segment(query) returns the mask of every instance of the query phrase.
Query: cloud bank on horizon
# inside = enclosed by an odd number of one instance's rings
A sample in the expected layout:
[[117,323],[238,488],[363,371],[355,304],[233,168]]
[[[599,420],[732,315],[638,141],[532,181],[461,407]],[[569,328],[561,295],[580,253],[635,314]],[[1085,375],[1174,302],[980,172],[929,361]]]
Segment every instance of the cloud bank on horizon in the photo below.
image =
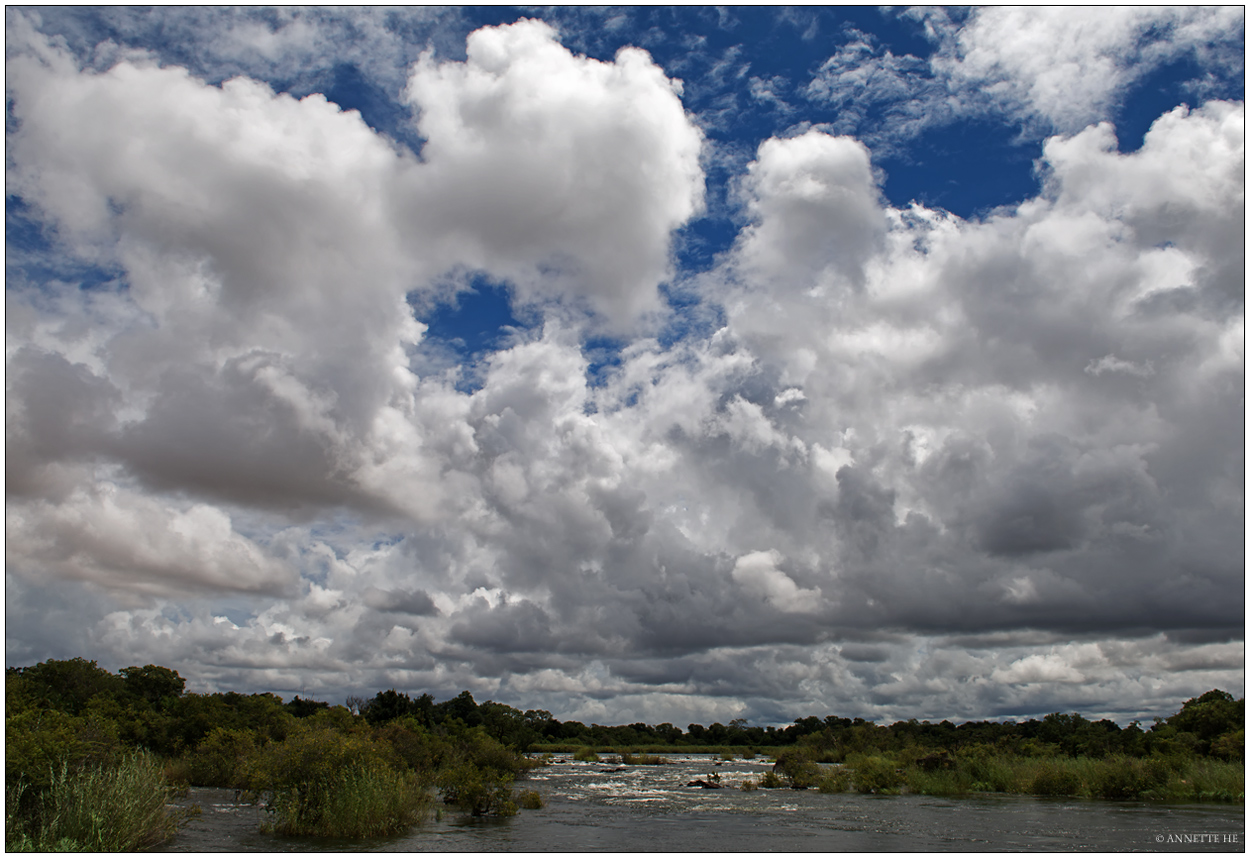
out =
[[1123,720],[1174,711],[1179,701],[1217,686],[1244,695],[1244,29],[1242,8],[894,11],[824,9],[491,10],[6,9],[6,663],[85,655],[110,668],[153,662],[179,669],[194,690],[271,691],[334,700],[387,688],[492,699],[588,722],[786,722],[805,714],[963,719],[1074,711]]

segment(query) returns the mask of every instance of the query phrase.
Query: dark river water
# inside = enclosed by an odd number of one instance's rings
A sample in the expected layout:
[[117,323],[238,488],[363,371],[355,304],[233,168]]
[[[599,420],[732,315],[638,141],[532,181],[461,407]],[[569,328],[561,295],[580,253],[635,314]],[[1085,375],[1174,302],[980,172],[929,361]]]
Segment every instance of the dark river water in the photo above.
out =
[[[259,833],[263,811],[234,801],[234,791],[195,788],[181,804],[199,804],[202,813],[190,821],[167,851],[507,851],[530,852],[636,851],[730,852],[783,851],[1245,851],[1244,805],[1119,802],[995,795],[955,798],[822,794],[816,791],[768,790],[740,791],[743,779],[756,780],[772,767],[766,760],[721,762],[713,756],[669,756],[670,765],[619,767],[611,763],[580,763],[561,755],[555,764],[532,772],[516,789],[537,789],[547,804],[540,810],[522,810],[513,818],[475,820],[448,809],[404,835],[367,841],[281,838]],[[684,784],[717,773],[725,789],[704,789]]]

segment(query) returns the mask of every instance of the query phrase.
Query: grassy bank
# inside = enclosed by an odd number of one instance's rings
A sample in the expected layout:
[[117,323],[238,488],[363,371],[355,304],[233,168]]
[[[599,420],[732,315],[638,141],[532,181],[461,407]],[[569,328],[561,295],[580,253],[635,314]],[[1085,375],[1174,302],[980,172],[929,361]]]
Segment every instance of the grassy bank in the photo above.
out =
[[854,754],[838,765],[821,765],[801,754],[784,755],[777,761],[776,774],[757,785],[816,789],[829,793],[848,791],[887,794],[911,793],[940,796],[953,796],[989,792],[1041,796],[1059,796],[1119,800],[1135,800],[1244,802],[1244,768],[1241,764],[1205,759],[1159,756],[1140,759],[1117,755],[1100,758],[1078,757],[1027,757],[998,753],[986,748],[971,748],[952,755]]

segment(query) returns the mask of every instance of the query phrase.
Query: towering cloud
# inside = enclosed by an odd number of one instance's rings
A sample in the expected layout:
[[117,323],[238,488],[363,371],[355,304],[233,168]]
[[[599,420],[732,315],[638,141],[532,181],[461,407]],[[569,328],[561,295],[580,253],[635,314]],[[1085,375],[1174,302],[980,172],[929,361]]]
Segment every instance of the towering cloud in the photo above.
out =
[[[1066,38],[1068,23],[1042,14],[985,10],[960,23],[928,17],[935,52],[920,87],[915,63],[893,63],[900,92],[943,111],[991,78],[1011,135],[1043,115],[1060,132],[1038,141],[1035,191],[975,218],[887,197],[873,147],[823,122],[711,142],[723,105],[696,114],[676,73],[631,44],[660,44],[641,29],[598,60],[564,46],[593,38],[532,19],[475,29],[454,56],[445,31],[403,67],[361,72],[394,100],[389,127],[316,93],[298,98],[271,79],[187,70],[159,44],[88,52],[83,34],[12,11],[7,60],[9,232],[6,373],[6,551],[10,664],[85,653],[112,667],[153,660],[179,669],[196,688],[228,686],[328,696],[387,688],[475,693],[588,721],[783,720],[830,711],[874,717],[982,717],[1073,709],[1125,718],[1175,708],[1177,698],[1240,681],[1244,518],[1244,104],[1215,98],[1163,112],[1135,151],[1122,151],[1107,115],[1116,93],[1173,55],[1224,64],[1208,13],[1174,13],[1162,31],[1135,13],[1093,43]],[[454,351],[438,336],[436,308],[483,275],[499,283],[520,323],[477,355]],[[272,23],[273,63],[305,74],[318,45],[347,25],[329,13]],[[1104,91],[1071,94],[1074,77],[1039,53],[1013,61],[1005,35],[1062,44],[1089,70],[1113,57],[1122,73]],[[802,87],[814,102],[831,100],[852,55],[840,53]],[[236,72],[245,19],[231,20],[230,39],[203,53]],[[697,271],[682,253],[732,227]],[[360,32],[392,48],[394,33],[364,15]],[[705,175],[732,175],[705,213]],[[712,91],[731,77],[725,66],[688,85]],[[882,59],[865,36],[862,67]]]

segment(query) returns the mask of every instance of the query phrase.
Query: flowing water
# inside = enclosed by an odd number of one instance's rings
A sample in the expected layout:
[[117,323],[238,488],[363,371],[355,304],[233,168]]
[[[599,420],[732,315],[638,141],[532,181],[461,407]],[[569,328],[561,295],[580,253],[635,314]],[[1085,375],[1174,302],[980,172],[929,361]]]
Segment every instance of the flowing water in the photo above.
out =
[[[739,790],[742,780],[758,780],[772,765],[763,759],[725,761],[702,755],[669,756],[669,765],[624,767],[609,763],[583,763],[559,755],[554,764],[531,772],[516,788],[537,790],[547,803],[541,810],[522,810],[513,818],[472,819],[450,809],[403,835],[366,841],[280,838],[258,833],[264,811],[238,802],[233,791],[195,788],[181,804],[199,804],[202,813],[190,821],[168,851],[518,851],[539,852],[624,851],[1021,851],[1245,851],[1244,805],[1120,802],[993,795],[954,798],[825,794],[812,790]],[[685,785],[699,778],[709,782],[715,773],[725,788],[707,789]]]

